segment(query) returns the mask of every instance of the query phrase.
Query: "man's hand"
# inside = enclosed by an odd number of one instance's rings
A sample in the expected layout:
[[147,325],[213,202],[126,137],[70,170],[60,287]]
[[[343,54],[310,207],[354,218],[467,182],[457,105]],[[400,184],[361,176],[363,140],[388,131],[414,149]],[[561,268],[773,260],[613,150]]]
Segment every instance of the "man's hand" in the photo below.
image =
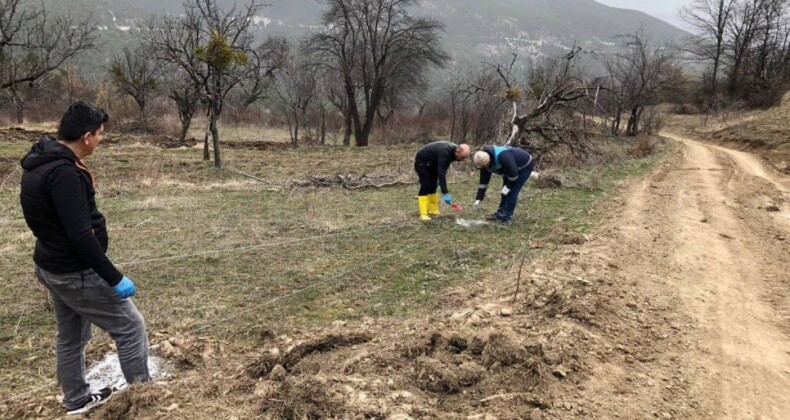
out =
[[501,192],[503,196],[507,196],[510,192],[511,191],[507,186],[503,186],[502,190]]
[[451,205],[452,203],[452,198],[450,194],[448,193],[444,194],[443,195],[443,200],[446,204]]
[[136,288],[134,284],[128,277],[124,276],[122,280],[114,287],[114,289],[122,299],[126,299],[133,296],[136,292]]

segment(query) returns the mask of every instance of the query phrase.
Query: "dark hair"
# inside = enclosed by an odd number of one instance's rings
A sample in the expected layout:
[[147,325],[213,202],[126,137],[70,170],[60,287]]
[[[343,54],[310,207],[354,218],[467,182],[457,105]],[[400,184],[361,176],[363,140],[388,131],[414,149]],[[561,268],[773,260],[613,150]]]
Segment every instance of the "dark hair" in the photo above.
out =
[[89,132],[93,134],[105,123],[109,121],[109,115],[102,109],[96,106],[82,101],[79,101],[72,104],[65,113],[62,118],[58,130],[58,138],[63,141],[72,142],[78,140],[84,135]]

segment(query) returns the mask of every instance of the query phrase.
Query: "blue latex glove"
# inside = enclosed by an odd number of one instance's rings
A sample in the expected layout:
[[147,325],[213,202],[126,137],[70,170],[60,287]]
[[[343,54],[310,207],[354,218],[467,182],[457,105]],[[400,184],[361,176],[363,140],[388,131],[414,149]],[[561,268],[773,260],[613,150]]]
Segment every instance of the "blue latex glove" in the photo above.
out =
[[124,276],[122,280],[114,287],[114,289],[122,299],[126,299],[130,297],[134,296],[135,292],[136,292],[136,288],[134,284],[128,277]]
[[444,194],[443,195],[443,200],[446,204],[451,205],[452,203],[452,198],[450,194],[448,193]]

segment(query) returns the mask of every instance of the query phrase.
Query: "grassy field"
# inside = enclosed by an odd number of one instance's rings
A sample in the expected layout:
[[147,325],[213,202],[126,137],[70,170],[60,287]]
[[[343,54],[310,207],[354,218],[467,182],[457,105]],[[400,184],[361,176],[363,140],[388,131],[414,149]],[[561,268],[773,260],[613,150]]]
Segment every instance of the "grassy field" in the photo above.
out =
[[[280,330],[366,317],[401,317],[428,312],[437,307],[442,290],[471,283],[494,270],[500,271],[515,265],[522,251],[554,234],[588,231],[596,222],[595,203],[615,190],[620,181],[647,172],[660,158],[633,159],[628,156],[631,144],[615,142],[606,146],[607,155],[599,156],[595,165],[545,170],[563,181],[562,189],[530,188],[522,194],[514,223],[508,228],[491,225],[464,229],[449,215],[426,224],[417,221],[416,185],[350,191],[339,187],[304,187],[294,184],[314,176],[365,175],[413,182],[412,158],[417,146],[354,148],[310,148],[281,151],[225,149],[226,169],[217,172],[195,149],[162,150],[154,147],[114,145],[99,149],[87,162],[98,180],[99,206],[108,219],[111,242],[109,255],[140,288],[135,302],[145,316],[152,339],[161,334],[186,333],[254,343],[265,329]],[[0,399],[53,380],[55,319],[34,279],[31,256],[34,240],[26,226],[18,203],[19,159],[29,147],[29,143],[0,141],[0,372]],[[462,218],[481,219],[482,214],[470,210],[477,182],[477,174],[467,164],[454,166],[449,181],[453,195],[468,209]],[[109,337],[97,331],[88,354],[94,359],[109,347]],[[494,211],[498,198],[495,188],[484,203],[486,212]],[[268,182],[255,181],[233,170],[250,173]]]

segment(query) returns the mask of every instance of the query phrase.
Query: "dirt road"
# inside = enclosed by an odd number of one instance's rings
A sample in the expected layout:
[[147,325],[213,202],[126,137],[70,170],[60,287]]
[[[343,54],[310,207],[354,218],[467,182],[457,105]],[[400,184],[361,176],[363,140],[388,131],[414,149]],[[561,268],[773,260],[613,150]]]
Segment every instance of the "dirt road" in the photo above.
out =
[[[639,282],[657,296],[664,296],[675,303],[672,311],[663,315],[668,323],[674,323],[681,337],[674,345],[662,350],[664,357],[674,353],[676,362],[654,367],[661,370],[676,369],[688,385],[685,396],[695,409],[687,412],[690,417],[730,418],[734,419],[765,418],[790,419],[790,250],[790,210],[787,204],[790,180],[767,170],[754,155],[672,136],[679,148],[664,166],[633,187],[624,197],[622,216],[613,229],[614,248],[621,253],[624,263],[623,280]],[[645,276],[659,280],[647,285]]]

